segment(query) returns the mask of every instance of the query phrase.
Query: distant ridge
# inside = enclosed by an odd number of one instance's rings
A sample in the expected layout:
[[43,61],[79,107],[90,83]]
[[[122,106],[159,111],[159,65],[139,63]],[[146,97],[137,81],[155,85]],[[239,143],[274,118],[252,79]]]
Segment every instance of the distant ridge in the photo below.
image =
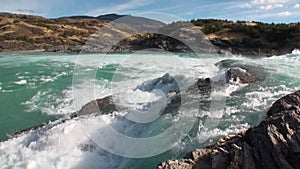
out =
[[84,15],[73,16],[67,17],[61,17],[63,18],[78,19],[97,19],[103,21],[112,21],[118,19],[122,17],[128,16],[130,15],[126,15],[110,14],[106,14],[104,15],[100,15],[96,17]]
[[122,17],[128,16],[130,15],[124,15],[110,14],[104,14],[106,15],[101,15],[97,17],[96,18],[100,20],[111,21],[118,19]]

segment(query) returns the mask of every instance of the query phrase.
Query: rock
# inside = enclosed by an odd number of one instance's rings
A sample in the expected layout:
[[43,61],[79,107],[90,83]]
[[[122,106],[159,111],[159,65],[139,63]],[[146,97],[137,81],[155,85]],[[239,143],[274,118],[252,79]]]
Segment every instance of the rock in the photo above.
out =
[[185,78],[182,76],[178,76],[172,77],[168,72],[161,77],[155,79],[149,80],[145,82],[138,86],[137,87],[136,89],[138,89],[142,91],[150,92],[156,89],[158,89],[162,91],[166,94],[167,94],[171,92],[178,91],[180,90],[178,84],[178,82],[183,81],[181,80]]
[[[225,69],[226,71],[225,77],[226,75],[230,75],[230,73],[234,74],[236,76],[241,77],[245,76],[246,77],[250,77],[250,82],[264,81],[268,75],[268,68],[263,67],[259,65],[253,64],[247,64],[239,60],[231,59],[226,59],[216,63],[215,65],[221,69]],[[227,76],[227,83],[230,78],[230,76]]]
[[257,81],[256,77],[252,74],[248,73],[247,70],[243,69],[239,67],[235,68],[229,68],[231,69],[227,70],[226,75],[226,83],[229,83],[230,79],[231,80],[234,82],[239,82],[244,84],[247,83],[255,83]]
[[109,96],[101,99],[97,99],[90,102],[85,105],[77,112],[76,111],[76,116],[79,116],[91,114],[106,114],[113,113],[113,112],[118,110],[113,102],[113,101],[111,96]]
[[55,45],[57,46],[47,45],[49,46],[45,46],[44,48],[46,52],[54,52],[69,53],[79,53],[81,50],[81,46],[77,45],[71,46],[73,45]]
[[193,85],[189,87],[188,91],[193,91],[197,90],[200,93],[210,94],[211,90],[211,88],[212,82],[210,78],[199,78]]
[[35,44],[27,43],[29,42],[17,41],[0,41],[0,52],[5,52],[20,51],[24,51],[37,50],[41,50],[42,48],[42,47]]
[[267,113],[268,116],[272,116],[278,113],[278,112],[282,112],[288,110],[296,110],[300,108],[298,107],[300,104],[299,102],[300,98],[299,99],[300,94],[299,91],[295,93],[296,94],[286,96],[279,100],[275,102],[268,112]]
[[[195,150],[187,154],[184,159],[172,161],[164,162],[157,166],[158,169],[188,169],[192,168],[195,169],[210,168],[215,169],[238,168],[254,169],[258,168],[271,169],[278,169],[282,168],[291,169],[296,169],[300,168],[300,128],[299,130],[300,122],[300,91],[286,96],[275,102],[269,110],[267,114],[267,118],[257,126],[249,129],[248,131],[232,136],[224,138],[215,144],[207,147],[203,149]],[[187,162],[191,160],[194,162]]]

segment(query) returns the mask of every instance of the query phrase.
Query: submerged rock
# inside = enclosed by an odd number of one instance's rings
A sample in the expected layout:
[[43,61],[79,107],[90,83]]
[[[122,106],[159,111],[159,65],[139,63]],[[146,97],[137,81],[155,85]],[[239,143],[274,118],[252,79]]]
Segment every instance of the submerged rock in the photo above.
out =
[[178,160],[171,160],[162,163],[157,166],[158,169],[217,169],[238,168],[257,169],[255,168],[272,169],[278,169],[282,168],[293,169],[300,169],[300,132],[299,128],[300,124],[300,91],[296,92],[286,96],[274,103],[267,113],[267,118],[257,126],[252,128],[245,132],[235,135],[231,135],[219,140],[216,144],[205,148],[192,151],[187,154],[184,159]]

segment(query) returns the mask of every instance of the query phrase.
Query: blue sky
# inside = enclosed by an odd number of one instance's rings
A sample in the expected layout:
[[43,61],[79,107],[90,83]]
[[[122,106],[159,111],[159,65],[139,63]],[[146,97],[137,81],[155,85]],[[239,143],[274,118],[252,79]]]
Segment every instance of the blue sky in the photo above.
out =
[[0,11],[4,12],[21,13],[39,15],[50,18],[74,15],[89,15],[96,16],[109,13],[127,14],[131,14],[143,12],[159,12],[171,14],[187,20],[195,18],[211,18],[235,20],[243,20],[269,22],[300,22],[300,0],[242,0],[238,1],[228,0],[221,0],[217,1],[209,0],[160,0],[113,0],[109,1],[99,0],[84,0],[86,1],[78,0],[0,0]]

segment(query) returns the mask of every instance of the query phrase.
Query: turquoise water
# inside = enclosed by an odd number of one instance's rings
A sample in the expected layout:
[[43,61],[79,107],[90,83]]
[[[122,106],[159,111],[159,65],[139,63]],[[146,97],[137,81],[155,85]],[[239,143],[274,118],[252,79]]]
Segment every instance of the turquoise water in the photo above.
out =
[[[97,120],[102,119],[124,134],[134,137],[149,137],[161,132],[168,128],[176,118],[169,115],[165,115],[151,123],[143,125],[134,124],[123,119],[124,112],[117,112],[112,116],[108,115],[81,117],[70,120],[65,123],[22,134],[16,138],[0,143],[0,165],[9,168],[15,167],[24,168],[124,168],[154,168],[158,163],[167,159],[181,157],[191,149],[203,147],[214,142],[219,138],[231,133],[237,133],[257,124],[264,118],[267,110],[274,101],[287,94],[299,89],[300,83],[300,54],[295,52],[292,54],[267,58],[255,58],[227,55],[203,55],[175,54],[175,56],[164,53],[123,54],[97,55],[78,55],[39,53],[0,54],[0,102],[1,106],[0,117],[0,140],[4,140],[9,135],[21,130],[61,118],[67,117],[91,100],[104,97],[112,94],[130,98],[130,106],[136,109],[146,103],[152,103],[159,99],[158,94],[134,90],[136,87],[146,81],[160,77],[168,72],[173,76],[184,76],[183,84],[187,83],[189,79],[195,79],[201,77],[217,77],[229,67],[236,67],[240,66],[251,69],[259,74],[260,82],[248,85],[234,84],[227,86],[224,94],[226,98],[223,117],[215,128],[207,128],[203,133],[203,125],[201,121],[195,123],[188,136],[171,149],[160,155],[139,159],[125,158],[109,153],[101,148],[93,145],[90,139],[97,143],[97,139],[102,140],[105,127]],[[204,135],[210,135],[207,139],[203,141]],[[194,114],[192,109],[185,114]],[[195,112],[203,122],[202,116]],[[222,67],[215,66],[222,62]],[[91,148],[90,152],[85,150]],[[159,143],[155,146],[159,147]]]
[[62,102],[62,93],[72,82],[72,76],[73,66],[72,64],[56,61],[50,61],[49,58],[54,57],[64,57],[63,55],[59,56],[54,56],[50,54],[32,54],[0,54],[0,85],[1,89],[0,102],[1,102],[0,121],[1,128],[0,129],[0,140],[4,139],[7,135],[15,132],[24,129],[59,118],[60,114],[50,113],[52,111]]

